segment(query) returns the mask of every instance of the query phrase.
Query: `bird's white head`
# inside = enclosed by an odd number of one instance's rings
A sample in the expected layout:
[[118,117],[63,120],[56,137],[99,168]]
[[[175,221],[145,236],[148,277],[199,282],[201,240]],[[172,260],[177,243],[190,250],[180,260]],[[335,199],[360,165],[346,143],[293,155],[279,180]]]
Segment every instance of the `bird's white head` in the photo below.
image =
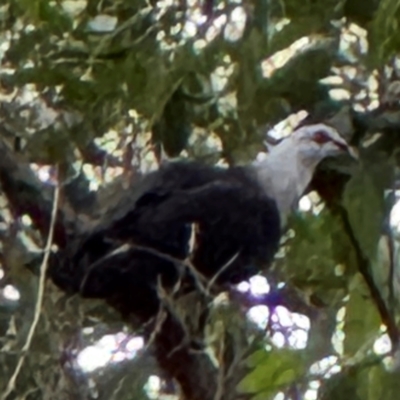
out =
[[316,124],[301,127],[295,131],[272,149],[265,160],[255,164],[260,184],[264,187],[268,194],[275,199],[281,214],[283,223],[290,211],[296,206],[298,201],[303,194],[310,182],[317,166],[322,160],[328,157],[347,153],[357,159],[357,154],[339,134],[337,130],[325,124]]
[[292,133],[292,135],[286,140],[293,141],[292,146],[296,147],[298,156],[305,166],[316,166],[319,162],[328,157],[347,153],[351,155],[352,157],[357,158],[357,154],[340,135],[336,129],[324,124],[316,124],[312,125],[301,127]]

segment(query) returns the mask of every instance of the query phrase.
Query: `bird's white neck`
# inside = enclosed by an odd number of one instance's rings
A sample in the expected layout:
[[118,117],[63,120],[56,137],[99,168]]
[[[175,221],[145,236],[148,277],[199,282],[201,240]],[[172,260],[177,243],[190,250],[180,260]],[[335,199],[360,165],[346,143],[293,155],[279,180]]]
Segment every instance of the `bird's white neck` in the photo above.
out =
[[275,200],[280,213],[282,224],[285,225],[289,214],[297,207],[299,199],[303,194],[311,180],[315,169],[319,161],[318,159],[305,162],[301,152],[296,142],[289,137],[273,148],[267,156],[265,160],[260,161],[256,161],[253,165],[260,183],[268,195]]

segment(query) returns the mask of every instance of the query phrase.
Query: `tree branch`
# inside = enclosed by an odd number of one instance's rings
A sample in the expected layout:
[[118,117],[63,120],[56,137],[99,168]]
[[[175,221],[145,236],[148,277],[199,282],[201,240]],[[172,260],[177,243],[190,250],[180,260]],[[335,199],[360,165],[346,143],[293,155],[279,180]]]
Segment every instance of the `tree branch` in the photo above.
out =
[[167,312],[166,318],[162,323],[160,331],[156,334],[154,342],[156,357],[161,368],[178,381],[181,387],[185,400],[214,400],[217,389],[217,370],[212,363],[210,359],[204,351],[197,351],[190,346],[190,341],[184,328],[180,322],[171,312]]
[[380,292],[375,283],[371,274],[371,268],[369,260],[365,257],[355,236],[346,211],[343,207],[338,207],[338,212],[342,220],[346,232],[351,242],[355,252],[359,271],[362,275],[368,287],[371,296],[377,308],[383,323],[387,328],[387,332],[392,344],[393,351],[397,351],[399,344],[399,331],[395,319],[391,314]]
[[59,194],[59,186],[56,186],[51,214],[51,223],[49,230],[45,251],[40,271],[40,278],[34,316],[33,320],[24,345],[21,350],[21,354],[17,364],[5,390],[2,395],[1,400],[5,400],[12,392],[15,388],[16,382],[19,374],[22,368],[29,350],[31,346],[37,325],[38,325],[42,310],[45,288],[46,272],[53,242],[53,238],[58,206]]
[[104,166],[117,167],[122,167],[122,161],[107,152],[96,145],[95,142],[91,141],[85,146],[80,148],[80,151],[84,160],[88,163],[94,165],[104,167]]
[[[0,140],[0,181],[1,187],[7,198],[14,216],[18,218],[25,214],[30,216],[35,226],[45,238],[48,233],[51,219],[52,207],[52,189],[40,182],[28,165],[20,160],[12,151],[5,142]],[[65,213],[59,210],[56,220],[54,235],[54,243],[61,247],[65,246],[67,238],[67,219]]]

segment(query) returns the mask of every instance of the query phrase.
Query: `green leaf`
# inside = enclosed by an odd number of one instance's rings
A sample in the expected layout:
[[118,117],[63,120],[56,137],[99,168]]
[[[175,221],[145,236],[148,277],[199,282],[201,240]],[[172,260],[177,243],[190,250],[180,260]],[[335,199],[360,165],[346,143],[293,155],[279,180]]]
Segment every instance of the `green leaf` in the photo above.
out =
[[242,381],[239,385],[239,390],[244,393],[256,394],[256,398],[265,399],[274,398],[272,396],[298,379],[306,370],[305,360],[302,352],[285,349],[274,349],[270,350],[260,350],[254,353],[249,359],[249,364],[253,369]]
[[358,351],[364,347],[369,350],[375,339],[378,336],[381,323],[380,317],[375,305],[371,299],[365,284],[361,275],[357,273],[352,280],[349,288],[350,298],[346,307],[346,311],[344,329],[345,336],[344,345],[344,353],[350,356],[355,355]]
[[318,398],[322,400],[350,399],[355,400],[397,400],[400,389],[400,381],[397,373],[390,372],[386,370],[382,363],[377,360],[373,361],[370,365],[367,360],[355,366],[347,369],[339,374],[335,375],[326,381],[321,388]]
[[346,186],[343,198],[343,203],[348,213],[350,223],[361,248],[364,254],[368,259],[373,260],[376,258],[377,245],[382,231],[385,209],[384,190],[389,187],[392,176],[392,167],[385,161],[379,163],[374,160],[369,160],[368,166],[363,165],[356,171],[351,179]]
[[269,79],[262,82],[255,93],[252,107],[249,107],[249,113],[252,113],[259,124],[269,123],[276,118],[275,109],[273,109],[274,114],[268,112],[268,108],[269,102],[273,99],[285,99],[290,105],[292,110],[307,109],[311,107],[317,102],[330,100],[328,88],[320,83],[321,79],[329,75],[331,70],[331,66],[337,54],[337,45],[336,41],[326,41],[305,50],[288,61],[283,67],[276,69]]
[[51,128],[35,132],[29,139],[25,151],[30,155],[31,159],[44,164],[49,164],[65,161],[72,155],[73,149],[73,145],[71,142],[67,132],[62,130],[55,130]]
[[239,62],[239,68],[237,80],[237,92],[238,110],[247,110],[251,104],[258,86],[262,80],[261,70],[258,64],[263,56],[265,51],[266,43],[265,38],[260,31],[256,29],[252,29],[246,37],[242,40]]
[[370,63],[375,67],[381,67],[391,56],[396,54],[400,49],[400,26],[399,22],[400,14],[400,0],[381,0],[377,11],[376,11],[368,37],[370,46],[369,53]]
[[162,144],[167,155],[171,157],[177,157],[186,146],[191,133],[190,112],[189,104],[181,87],[175,90],[166,104],[163,112],[159,120],[153,125],[152,136],[152,141],[156,144]]
[[286,254],[285,261],[281,268],[286,272],[288,278],[299,288],[305,290],[310,294],[315,295],[320,301],[333,307],[341,302],[347,291],[347,278],[354,273],[351,265],[347,265],[343,275],[337,275],[336,266],[345,262],[345,257],[351,257],[348,238],[344,235],[338,218],[325,209],[319,215],[307,214],[299,214],[292,218],[290,226],[294,231],[295,235],[291,242]]
[[341,13],[335,13],[341,10],[337,7],[341,5],[342,1],[332,0],[325,0],[301,2],[294,0],[287,0],[283,2],[273,2],[269,4],[273,15],[288,18],[294,21],[305,16],[318,16],[322,20],[331,20],[329,19],[340,17]]
[[320,398],[322,400],[336,400],[341,399],[345,400],[349,399],[354,400],[367,400],[359,396],[357,392],[357,375],[352,373],[347,374],[345,373],[341,373],[330,378],[321,389]]
[[364,27],[366,27],[373,19],[376,11],[378,7],[382,0],[346,0],[344,7],[344,13],[347,18]]
[[364,383],[368,388],[368,400],[378,400],[382,399],[389,400],[396,400],[399,398],[400,388],[400,382],[398,372],[390,372],[386,370],[382,364],[381,365],[372,367],[368,370],[368,374],[366,374]]

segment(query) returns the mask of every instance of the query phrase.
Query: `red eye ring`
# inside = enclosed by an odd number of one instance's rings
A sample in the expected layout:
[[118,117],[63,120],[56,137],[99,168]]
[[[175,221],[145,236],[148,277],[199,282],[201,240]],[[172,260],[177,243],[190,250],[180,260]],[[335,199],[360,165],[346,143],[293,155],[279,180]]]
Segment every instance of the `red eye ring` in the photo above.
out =
[[312,139],[317,143],[322,145],[323,144],[332,141],[332,139],[325,131],[321,130],[314,133]]

